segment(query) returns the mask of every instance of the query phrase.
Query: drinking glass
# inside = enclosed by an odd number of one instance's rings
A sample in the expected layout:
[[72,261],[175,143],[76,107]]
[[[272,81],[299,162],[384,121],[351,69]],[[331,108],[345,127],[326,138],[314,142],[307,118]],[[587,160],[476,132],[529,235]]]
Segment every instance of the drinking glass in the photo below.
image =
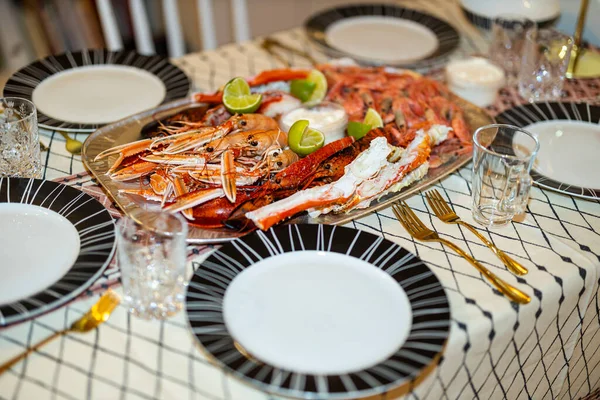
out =
[[36,109],[33,103],[24,99],[9,97],[0,99],[0,177],[18,177],[41,178],[42,170]]
[[526,208],[532,180],[529,174],[539,148],[538,139],[530,133],[522,129],[511,125],[494,124],[481,127],[474,132],[473,169],[472,185],[473,189],[472,208],[473,217],[479,223],[485,226],[499,226],[508,223],[515,215],[523,213]]
[[161,319],[177,313],[183,306],[186,285],[185,274],[187,223],[181,216],[162,212],[141,211],[129,217],[123,217],[117,224],[117,258],[121,273],[121,277],[124,293],[124,303],[132,314],[145,319]]
[[528,31],[525,37],[525,42],[519,75],[519,95],[531,102],[539,100],[548,100],[560,98],[566,71],[569,63],[573,42],[571,37],[552,29],[543,29],[535,31]]
[[519,73],[521,61],[525,35],[528,31],[537,29],[535,22],[523,16],[514,14],[505,14],[495,17],[492,28],[492,41],[489,54],[491,59],[504,70],[509,83],[514,83]]

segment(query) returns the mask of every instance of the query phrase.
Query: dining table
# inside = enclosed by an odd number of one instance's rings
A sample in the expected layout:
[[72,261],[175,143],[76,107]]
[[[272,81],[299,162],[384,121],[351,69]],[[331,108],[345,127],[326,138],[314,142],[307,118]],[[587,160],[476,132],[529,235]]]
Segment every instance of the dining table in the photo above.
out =
[[[512,275],[475,235],[460,226],[441,223],[427,206],[423,192],[415,194],[406,201],[419,217],[446,239],[458,244],[498,276],[528,293],[533,300],[525,306],[508,301],[464,259],[439,244],[417,242],[402,227],[389,207],[350,222],[346,226],[376,234],[403,246],[426,263],[441,282],[449,300],[451,316],[450,335],[438,364],[401,387],[372,399],[569,399],[600,398],[600,199],[583,199],[533,186],[526,214],[499,228],[486,229],[476,225],[479,232],[530,270],[526,276]],[[0,376],[0,400],[69,399],[116,399],[265,400],[280,398],[248,385],[217,366],[205,355],[189,328],[184,310],[169,319],[149,321],[133,317],[122,304],[100,328],[86,334],[66,333],[38,350]],[[263,70],[283,67],[282,58],[295,67],[310,67],[308,60],[283,50],[277,58],[260,47],[261,39],[225,45],[214,50],[192,53],[172,61],[190,77],[193,91],[213,92],[234,76],[252,76]],[[84,294],[67,305],[23,323],[0,329],[0,364],[53,333],[66,328],[89,308],[108,287],[120,293],[118,267],[114,259],[104,273]],[[55,131],[42,129],[40,135],[48,150],[42,153],[44,179],[57,181],[87,192],[106,206],[116,220],[123,215],[82,164],[81,157],[66,152],[64,138]],[[455,1],[440,0],[402,2],[450,22],[461,33],[461,44],[449,59],[487,53],[489,36],[468,23]],[[470,163],[433,185],[464,221],[471,222],[471,167]],[[600,104],[600,78],[566,80],[561,100]],[[326,62],[329,58],[309,41],[301,27],[272,34],[279,41],[310,53],[317,61]],[[495,103],[486,110],[493,116],[524,101],[514,86],[501,88]],[[217,245],[190,245],[187,269],[190,277]],[[419,71],[443,81],[443,64]],[[71,134],[78,140],[86,140],[88,133]]]

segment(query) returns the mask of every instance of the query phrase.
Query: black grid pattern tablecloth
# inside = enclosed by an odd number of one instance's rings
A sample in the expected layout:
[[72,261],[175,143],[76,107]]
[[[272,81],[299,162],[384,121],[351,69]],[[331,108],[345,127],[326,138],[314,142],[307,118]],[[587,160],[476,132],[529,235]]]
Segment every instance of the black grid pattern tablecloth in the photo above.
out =
[[[443,236],[459,244],[500,277],[524,290],[532,296],[532,302],[524,307],[511,304],[488,284],[466,261],[437,244],[415,242],[398,223],[389,209],[374,213],[348,225],[381,235],[402,245],[428,263],[443,284],[450,300],[452,315],[451,335],[439,367],[405,395],[410,399],[578,399],[600,389],[600,302],[598,298],[600,259],[600,202],[582,200],[534,187],[525,220],[494,230],[482,230],[493,242],[527,267],[531,272],[522,278],[510,274],[484,245],[469,232],[458,226],[443,224],[432,215],[420,193],[407,201],[424,221]],[[183,313],[165,322],[148,322],[133,318],[121,306],[99,330],[86,335],[67,335],[48,345],[0,377],[0,399],[166,399],[263,400],[276,398],[245,385],[212,366],[193,341]],[[197,90],[214,90],[233,76],[247,76],[279,65],[253,42],[241,45],[229,45],[215,51],[186,56],[176,62],[192,77]],[[54,331],[66,327],[98,298],[90,291],[91,296],[29,322],[0,331],[0,361],[7,359]],[[467,166],[435,185],[463,219],[470,222],[471,171]],[[84,171],[80,160],[65,154],[62,138],[48,131],[44,139],[51,147],[46,160],[46,178],[51,179]],[[567,86],[565,97],[593,102],[598,101],[600,81],[575,81]],[[455,56],[485,51],[480,39],[464,29],[462,47]],[[313,51],[299,29],[276,35],[281,41]],[[512,88],[507,88],[490,111],[497,112],[521,101]],[[455,9],[445,8],[446,1],[427,2],[432,12],[447,18],[459,18]],[[81,175],[84,185],[101,197],[101,193],[85,175]],[[285,54],[294,65],[307,66],[305,61]],[[190,274],[204,255],[199,256],[188,265]],[[395,399],[400,391],[377,398]]]

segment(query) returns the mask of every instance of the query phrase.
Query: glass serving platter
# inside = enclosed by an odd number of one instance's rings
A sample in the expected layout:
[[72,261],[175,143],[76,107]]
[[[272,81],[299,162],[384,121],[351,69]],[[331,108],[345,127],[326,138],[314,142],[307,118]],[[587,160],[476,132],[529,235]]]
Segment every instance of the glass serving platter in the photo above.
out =
[[[105,174],[115,160],[116,156],[111,156],[97,161],[93,160],[100,152],[115,146],[135,141],[143,138],[144,128],[153,125],[158,121],[190,108],[199,108],[197,112],[202,112],[209,108],[206,104],[196,103],[189,98],[185,98],[162,105],[158,107],[132,116],[103,127],[91,134],[84,144],[82,151],[82,161],[121,210],[131,216],[137,209],[157,210],[160,205],[137,196],[119,193],[119,189],[132,188],[139,188],[140,182],[115,182]],[[384,196],[372,203],[370,207],[351,211],[347,213],[322,215],[316,218],[309,217],[307,213],[300,214],[285,223],[314,224],[344,224],[378,210],[385,208],[394,202],[407,197],[430,186],[438,180],[452,173],[470,161],[472,157],[470,154],[450,158],[438,168],[431,169],[424,178],[398,192]],[[188,238],[189,243],[204,244],[225,242],[247,234],[227,228],[206,229],[190,224]],[[460,106],[464,113],[466,121],[473,132],[479,127],[495,122],[484,110],[454,95],[452,100]]]

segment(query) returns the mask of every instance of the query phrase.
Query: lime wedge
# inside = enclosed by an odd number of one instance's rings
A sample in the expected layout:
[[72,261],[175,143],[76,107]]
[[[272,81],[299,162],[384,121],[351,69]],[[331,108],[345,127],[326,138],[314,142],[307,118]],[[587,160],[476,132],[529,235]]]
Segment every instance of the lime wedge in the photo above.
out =
[[306,102],[310,100],[310,98],[316,87],[316,83],[303,79],[298,80],[292,80],[290,86],[290,92],[293,96],[297,98],[303,102]]
[[308,120],[297,120],[290,128],[288,134],[288,144],[291,150],[301,156],[305,156],[317,150],[323,146],[325,138],[323,133],[317,130],[310,128]]
[[383,127],[384,126],[383,121],[381,117],[377,111],[372,108],[368,108],[367,112],[363,121],[364,124],[367,124],[371,126],[371,129]]
[[228,111],[231,113],[251,113],[257,110],[261,104],[262,98],[262,94],[251,94],[249,85],[243,78],[237,77],[228,82],[223,89],[223,103]]
[[348,135],[353,137],[357,140],[358,140],[365,136],[371,129],[371,125],[354,121],[349,121],[348,124],[347,129]]
[[373,108],[369,108],[362,123],[353,121],[349,121],[347,128],[348,135],[353,137],[358,140],[365,136],[370,130],[376,128],[383,127],[383,121],[380,115]]
[[307,101],[303,101],[306,106],[313,106],[322,102],[327,92],[327,81],[324,75],[320,71],[315,69],[311,71],[305,80],[308,82],[315,84],[315,87]]

